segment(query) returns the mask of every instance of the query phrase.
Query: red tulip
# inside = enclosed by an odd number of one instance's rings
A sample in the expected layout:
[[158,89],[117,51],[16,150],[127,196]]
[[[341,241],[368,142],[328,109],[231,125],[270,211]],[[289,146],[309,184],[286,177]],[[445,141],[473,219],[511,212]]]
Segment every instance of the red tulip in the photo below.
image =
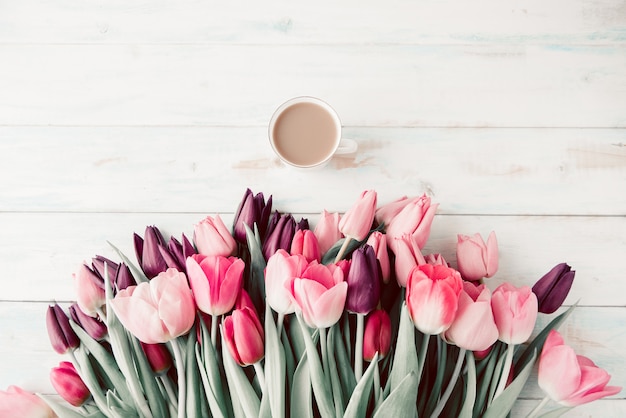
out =
[[0,417],[41,418],[56,418],[57,416],[44,400],[38,396],[22,389],[16,386],[9,386],[6,391],[0,390]]
[[446,340],[453,343],[458,346],[467,350],[480,351],[486,350],[490,347],[497,341],[499,334],[494,318],[491,306],[491,293],[489,289],[483,285],[477,286],[470,282],[464,282],[462,291],[459,296],[458,308],[455,319],[450,327],[445,333]]
[[528,286],[517,288],[509,283],[503,283],[493,292],[491,300],[495,322],[499,331],[499,340],[509,344],[520,344],[526,341],[531,335],[535,325],[538,311],[538,305],[537,298]]
[[366,319],[364,334],[363,355],[364,360],[371,361],[377,352],[379,355],[379,359],[384,358],[389,352],[391,344],[391,321],[388,313],[380,308],[371,312]]
[[173,365],[172,355],[166,345],[161,343],[155,344],[148,344],[141,342],[141,346],[152,369],[158,375],[166,373]]
[[433,220],[438,206],[438,204],[431,204],[431,200],[428,196],[424,195],[418,198],[410,200],[395,217],[392,218],[386,228],[386,232],[392,242],[394,242],[394,238],[400,238],[407,234],[412,235],[420,250],[424,247],[430,234],[431,226]]
[[340,219],[339,213],[330,213],[324,210],[314,230],[314,233],[317,238],[321,254],[325,254],[332,246],[340,240],[343,236],[338,227]]
[[321,261],[321,251],[316,237],[312,231],[307,229],[302,229],[295,232],[292,242],[290,252],[292,254],[300,254],[304,256],[308,262],[315,260],[319,262]]
[[185,334],[191,329],[195,320],[195,304],[185,274],[172,268],[159,274],[149,282],[143,282],[136,286],[131,286],[119,292],[110,302],[115,313],[124,327],[142,342],[151,344],[168,342],[172,339]]
[[464,235],[458,235],[457,250],[457,258],[458,268],[462,276],[466,280],[474,281],[493,276],[496,272],[498,268],[498,247],[495,233],[491,232],[489,236],[486,245],[483,239],[478,233],[471,237]]
[[424,264],[413,269],[408,278],[406,292],[406,302],[410,316],[416,328],[424,334],[433,335],[439,334],[448,329],[454,320],[457,312],[459,295],[462,288],[462,280],[460,274],[455,270],[445,266]]
[[556,330],[551,330],[544,344],[539,361],[538,374],[538,383],[541,389],[552,399],[562,405],[572,407],[591,402],[604,397],[614,395],[621,391],[622,387],[612,386],[607,386],[611,377],[605,370],[598,367],[589,358],[577,355],[571,347],[566,345],[561,335]]
[[232,257],[193,255],[187,259],[187,272],[197,307],[204,312],[214,316],[223,315],[230,311],[234,305],[243,283],[244,261],[238,258]]
[[237,243],[218,214],[213,218],[208,216],[194,227],[194,240],[199,254],[210,256],[226,256],[234,255],[237,249]]
[[250,365],[259,362],[264,356],[264,333],[263,328],[255,312],[249,308],[245,307],[242,309],[237,309],[229,316],[225,318],[223,325],[224,338],[229,351],[236,362],[242,366]]
[[60,363],[58,367],[53,368],[50,373],[51,384],[60,396],[70,404],[77,407],[82,405],[91,395],[89,390],[77,372],[72,363],[65,361]]
[[290,255],[284,250],[279,250],[268,259],[265,271],[265,279],[266,299],[270,307],[276,312],[280,314],[289,314],[295,312],[295,307],[286,285],[292,281],[295,277],[302,277],[302,274],[309,264],[303,255]]
[[354,204],[351,209],[346,212],[339,222],[338,228],[344,236],[360,241],[364,240],[371,229],[374,218],[377,202],[377,193],[373,189],[362,192],[359,198]]

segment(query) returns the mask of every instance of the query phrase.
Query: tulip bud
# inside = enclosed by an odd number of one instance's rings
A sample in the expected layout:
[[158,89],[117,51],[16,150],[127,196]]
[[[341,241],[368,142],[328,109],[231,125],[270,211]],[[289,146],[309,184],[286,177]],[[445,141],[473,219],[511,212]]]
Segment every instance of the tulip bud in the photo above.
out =
[[248,308],[255,312],[256,314],[256,308],[248,292],[243,288],[241,288],[238,296],[235,302],[234,309],[239,309]]
[[369,237],[366,244],[371,245],[373,248],[380,265],[383,283],[388,283],[391,275],[389,255],[387,245],[387,236],[379,231],[374,231]]
[[296,223],[292,215],[288,214],[282,215],[276,211],[270,219],[265,240],[262,250],[264,256],[267,261],[277,250],[282,249],[289,251],[295,233]]
[[509,344],[520,344],[526,341],[531,335],[535,325],[538,309],[538,304],[536,296],[529,287],[525,286],[517,288],[509,283],[504,283],[494,290],[491,301],[495,323],[498,328],[499,334],[499,340]]
[[492,277],[496,272],[498,268],[498,247],[495,233],[492,231],[489,236],[486,245],[483,239],[478,233],[471,237],[464,235],[458,235],[457,250],[457,260],[459,272],[465,280],[474,281],[487,277]]
[[267,227],[272,207],[272,196],[270,196],[266,203],[262,192],[254,195],[250,189],[247,189],[240,203],[236,212],[233,224],[233,236],[239,243],[244,244],[247,242],[245,224],[254,231],[254,225],[256,222],[262,240],[266,235]]
[[264,333],[263,328],[256,314],[249,308],[235,309],[232,314],[225,319],[223,325],[224,338],[229,351],[235,361],[242,366],[251,365],[261,360],[264,356]]
[[386,227],[386,232],[392,241],[392,243],[394,238],[400,238],[405,235],[411,235],[421,250],[424,247],[429,237],[432,223],[438,206],[438,204],[431,204],[431,200],[428,196],[424,195],[418,198],[410,200],[395,217],[391,219]]
[[160,273],[165,271],[168,267],[167,263],[163,256],[159,247],[165,247],[165,241],[161,233],[157,227],[153,226],[146,226],[144,237],[143,240],[138,234],[134,233],[134,243],[136,256],[141,268],[149,279],[151,279]]
[[317,239],[312,231],[307,229],[305,230],[297,230],[292,241],[290,253],[292,254],[302,254],[306,258],[308,262],[315,260],[319,262],[321,261],[321,255]]
[[426,261],[422,253],[413,236],[409,235],[405,235],[401,238],[395,238],[394,241],[395,244],[393,248],[396,257],[394,267],[395,267],[396,279],[398,283],[401,287],[406,287],[408,278],[411,272],[416,266],[426,264]]
[[392,219],[408,204],[418,198],[410,198],[410,200],[407,196],[403,196],[389,203],[384,204],[375,211],[375,218],[378,223],[386,226],[390,224]]
[[388,313],[381,309],[376,309],[367,316],[364,332],[363,358],[367,361],[371,361],[377,352],[379,355],[378,359],[383,359],[389,352],[391,344],[391,321]]
[[360,241],[364,240],[371,229],[375,214],[377,202],[377,193],[373,190],[367,190],[362,193],[357,201],[353,205],[351,209],[347,211],[341,219],[338,226],[344,236]]
[[301,219],[296,225],[295,229],[296,231],[303,230],[309,230],[310,228],[308,219],[304,218],[301,218]]
[[41,418],[57,418],[57,416],[47,403],[40,397],[17,386],[9,386],[6,391],[0,390],[0,417],[11,417],[30,418],[34,417]]
[[204,255],[227,256],[234,255],[237,249],[237,244],[218,214],[213,218],[208,216],[194,227],[194,240],[199,253]]
[[107,335],[108,331],[106,324],[97,318],[88,315],[84,313],[77,304],[73,304],[69,309],[71,319],[83,329],[89,335],[94,339],[98,341],[102,340]]
[[87,266],[83,264],[79,268],[78,273],[73,275],[78,304],[85,314],[96,317],[98,312],[106,302],[105,295],[104,282],[102,278]]
[[107,270],[109,274],[109,279],[112,284],[115,279],[119,265],[116,263],[105,257],[100,255],[96,255],[92,260],[92,270],[104,281],[105,264]]
[[338,228],[340,217],[339,213],[330,213],[324,210],[314,230],[314,233],[317,238],[320,248],[321,254],[325,254],[334,244],[342,238],[342,235]]
[[77,372],[72,363],[64,361],[60,363],[58,367],[53,368],[50,373],[50,379],[53,387],[62,398],[73,406],[78,407],[82,405],[91,395],[89,390]]
[[133,286],[137,284],[136,280],[132,275],[129,268],[125,263],[121,263],[117,271],[117,274],[115,278],[115,287],[116,291],[119,291],[128,288],[129,286]]
[[373,310],[379,302],[380,296],[380,288],[381,276],[379,264],[373,248],[369,245],[364,245],[353,252],[350,268],[346,281],[348,285],[346,301],[346,309],[350,312],[362,314],[366,314]]
[[424,256],[424,259],[427,264],[436,265],[441,265],[449,267],[450,266],[441,254],[428,254]]
[[152,369],[158,376],[166,373],[170,369],[173,364],[172,356],[166,345],[161,343],[151,344],[140,342],[141,346]]
[[58,304],[48,307],[46,318],[47,329],[50,341],[53,348],[58,354],[63,354],[78,347],[80,343],[79,339],[71,327],[69,322],[69,318]]
[[560,263],[554,267],[539,280],[535,284],[531,290],[537,295],[538,303],[538,309],[540,313],[550,314],[554,312],[561,306],[568,294],[573,283],[575,275],[575,271],[571,270],[571,267],[565,263]]

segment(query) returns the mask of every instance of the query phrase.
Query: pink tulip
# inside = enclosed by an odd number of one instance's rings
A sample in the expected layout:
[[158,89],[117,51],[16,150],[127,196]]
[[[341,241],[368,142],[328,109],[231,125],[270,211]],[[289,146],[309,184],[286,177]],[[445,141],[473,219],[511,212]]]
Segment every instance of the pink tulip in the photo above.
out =
[[0,391],[0,417],[39,418],[56,418],[57,416],[44,400],[34,394],[24,390],[16,386],[9,386],[6,391]]
[[187,258],[187,272],[194,298],[199,309],[204,312],[214,316],[224,315],[232,309],[243,285],[243,273],[245,265],[242,259],[234,257],[212,256],[194,255]]
[[340,318],[344,309],[347,293],[347,284],[344,280],[343,272],[341,268],[335,265],[326,266],[313,261],[305,270],[300,277],[293,278],[287,285],[292,299],[300,310],[305,323],[312,328],[327,328],[335,324]]
[[159,274],[149,282],[145,282],[135,286],[131,286],[121,291],[110,301],[115,313],[124,327],[141,341],[148,344],[163,343],[185,334],[190,330],[195,320],[195,304],[185,274],[171,268]]
[[365,243],[373,247],[375,253],[380,265],[382,275],[382,279],[384,283],[388,283],[391,276],[391,272],[389,256],[387,245],[387,236],[379,231],[374,231],[369,237]]
[[397,215],[398,215],[403,208],[418,197],[410,198],[406,197],[408,196],[403,196],[399,198],[378,208],[375,212],[375,219],[379,224],[383,224],[386,226],[390,225],[392,219]]
[[266,299],[270,307],[276,312],[283,315],[295,312],[295,305],[294,305],[286,285],[296,277],[301,277],[308,264],[306,258],[301,255],[290,255],[284,250],[279,250],[268,259],[265,271],[265,279]]
[[246,307],[251,309],[252,311],[256,312],[256,308],[248,292],[243,288],[242,288],[236,300],[235,304],[234,309],[242,309]]
[[458,309],[454,321],[445,334],[446,340],[453,343],[458,346],[467,350],[478,351],[482,351],[486,350],[496,342],[499,336],[498,329],[495,323],[491,306],[491,291],[484,285],[476,286],[470,282],[464,282],[462,291],[459,296]]
[[293,238],[290,251],[291,255],[300,254],[304,256],[308,262],[315,260],[319,262],[321,261],[321,251],[316,237],[313,232],[307,229],[296,230]]
[[426,261],[422,253],[413,236],[406,235],[401,238],[395,238],[394,241],[395,264],[394,264],[397,282],[402,287],[406,287],[408,278],[410,273],[416,266],[426,264]]
[[78,306],[86,314],[92,317],[96,317],[99,311],[106,302],[104,283],[103,279],[84,264],[79,267],[78,273],[73,274]]
[[607,386],[611,377],[605,370],[598,367],[589,358],[577,355],[571,347],[564,344],[562,336],[556,330],[551,330],[544,344],[539,361],[538,374],[538,383],[540,388],[552,399],[562,405],[572,407],[591,402],[604,397],[614,395],[621,391],[622,387],[612,386]]
[[411,272],[408,278],[406,292],[406,304],[415,327],[424,334],[433,335],[439,334],[448,329],[454,320],[457,312],[459,295],[462,288],[462,280],[460,274],[455,270],[445,266],[434,266],[426,264],[415,267]]
[[264,333],[263,328],[256,313],[248,307],[234,310],[232,314],[225,318],[223,326],[224,338],[229,351],[232,356],[239,365],[244,366],[255,364],[264,357]]
[[449,263],[447,263],[447,262],[441,254],[428,254],[424,256],[425,261],[427,264],[436,265],[441,265],[448,266],[449,268]]
[[494,317],[496,325],[499,331],[499,340],[509,344],[520,344],[528,340],[534,328],[538,312],[538,304],[536,295],[532,292],[530,287],[526,286],[517,288],[509,283],[503,283],[493,292],[491,300]]
[[319,244],[321,254],[325,254],[332,246],[340,240],[343,236],[338,227],[340,219],[339,213],[330,213],[323,209],[320,219],[315,227],[314,232]]
[[429,237],[432,223],[438,206],[438,204],[431,204],[431,200],[428,196],[424,195],[416,199],[412,199],[390,222],[386,227],[386,232],[392,243],[395,238],[400,238],[406,234],[412,235],[420,250],[424,247]]
[[391,344],[391,321],[388,313],[382,309],[378,309],[373,311],[367,316],[364,333],[363,352],[363,359],[370,362],[378,352],[380,359],[384,358],[389,352]]
[[198,253],[207,256],[222,256],[227,257],[236,253],[237,245],[235,240],[228,229],[218,214],[213,218],[208,216],[194,227],[194,241],[198,250]]
[[64,361],[50,371],[50,376],[51,384],[60,396],[70,404],[77,407],[82,405],[91,395],[89,390],[77,372],[72,363]]
[[486,277],[490,277],[494,275],[498,268],[498,249],[497,240],[494,232],[492,231],[489,236],[486,245],[483,239],[478,233],[471,237],[464,235],[458,235],[457,250],[457,258],[458,268],[462,276],[466,280],[475,281]]
[[377,202],[377,193],[373,189],[362,192],[359,198],[354,204],[350,210],[348,210],[340,220],[338,226],[343,235],[350,238],[361,241],[365,238],[371,229],[374,218]]

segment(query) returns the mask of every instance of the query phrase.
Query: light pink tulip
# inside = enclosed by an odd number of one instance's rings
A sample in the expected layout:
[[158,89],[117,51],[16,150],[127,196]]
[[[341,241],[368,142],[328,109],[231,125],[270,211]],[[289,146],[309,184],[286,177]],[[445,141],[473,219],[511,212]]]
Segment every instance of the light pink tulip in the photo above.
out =
[[338,212],[330,213],[323,209],[320,219],[314,229],[314,233],[318,241],[320,252],[323,255],[336,243],[344,236],[339,230],[338,224],[339,226],[340,216]]
[[266,299],[271,308],[277,313],[285,315],[295,312],[295,306],[286,285],[296,277],[301,277],[308,264],[306,258],[301,255],[290,255],[284,250],[280,249],[268,259],[265,271],[265,279]]
[[115,313],[124,327],[141,341],[148,344],[163,343],[187,333],[193,325],[195,318],[195,304],[185,274],[171,268],[159,274],[149,282],[145,282],[122,290],[110,301]]
[[77,303],[81,310],[87,315],[94,317],[98,317],[98,312],[106,302],[105,295],[104,281],[92,270],[84,264],[79,267],[78,273],[73,274],[76,293]]
[[187,272],[194,298],[199,309],[208,314],[215,316],[223,315],[232,310],[243,284],[243,273],[245,266],[244,261],[236,257],[210,256],[194,255],[187,258]]
[[406,234],[412,235],[419,248],[422,249],[425,245],[429,237],[432,223],[437,210],[438,204],[431,204],[431,200],[428,196],[424,195],[416,199],[412,199],[390,222],[386,227],[386,232],[392,242],[396,238],[400,238]]
[[371,229],[374,218],[377,202],[377,193],[373,190],[367,190],[362,193],[350,210],[348,210],[340,220],[338,226],[343,235],[356,240],[361,241],[365,238]]
[[499,340],[509,344],[520,344],[528,340],[531,335],[534,328],[538,312],[538,306],[537,297],[528,286],[517,288],[509,283],[503,283],[493,292],[491,300],[495,322],[499,332]]
[[0,391],[0,417],[7,418],[11,417],[28,418],[56,418],[57,416],[44,400],[34,394],[24,390],[16,386],[9,386],[6,391]]
[[425,264],[416,267],[412,270],[407,280],[406,297],[406,302],[410,316],[416,328],[424,334],[434,335],[439,334],[447,330],[454,320],[457,312],[459,296],[462,288],[462,280],[460,274],[455,270],[446,266]]
[[340,318],[344,309],[347,292],[347,284],[344,280],[343,272],[341,268],[335,265],[326,266],[312,261],[300,277],[293,278],[287,285],[292,299],[302,313],[302,317],[307,325],[312,328],[327,328],[335,324]]
[[424,258],[427,264],[436,265],[441,265],[448,266],[449,268],[449,263],[447,263],[447,262],[441,254],[432,254],[432,253],[424,256]]
[[300,254],[304,256],[308,262],[315,260],[319,262],[321,261],[321,251],[316,237],[313,232],[307,229],[297,230],[294,235],[291,246],[290,252],[292,255],[296,254]]
[[458,234],[457,251],[457,258],[458,268],[462,276],[466,280],[474,281],[487,277],[492,277],[496,272],[498,268],[498,246],[495,233],[492,231],[489,236],[486,245],[483,239],[478,233],[471,237],[466,235]]
[[495,323],[491,306],[491,291],[484,285],[476,286],[470,282],[464,282],[462,291],[459,296],[458,309],[454,321],[450,327],[445,333],[446,340],[453,343],[458,346],[467,350],[480,351],[486,350],[494,344],[498,339],[499,334],[498,329]]
[[64,361],[59,364],[59,366],[51,369],[50,376],[50,380],[52,385],[58,394],[66,401],[72,405],[77,407],[82,405],[91,395],[89,390],[71,362]]
[[622,388],[615,386],[607,386],[611,376],[603,369],[596,366],[591,359],[576,354],[570,346],[565,345],[563,338],[557,331],[551,330],[544,344],[539,361],[538,374],[538,383],[540,388],[552,399],[562,405],[572,407],[591,402],[604,397],[614,395],[620,392]]
[[207,256],[222,256],[227,257],[235,254],[238,245],[219,215],[216,215],[215,218],[208,216],[194,227],[194,240],[199,254]]
[[378,208],[375,212],[375,220],[380,224],[389,225],[392,219],[408,204],[414,200],[418,197],[408,198],[407,196],[403,196],[393,201],[388,203],[387,203]]
[[252,309],[245,307],[246,308],[234,310],[232,314],[225,318],[223,326],[224,334],[224,339],[230,353],[237,363],[242,366],[247,366],[259,362],[264,356],[264,330],[256,314]]
[[426,264],[426,261],[412,235],[406,235],[401,238],[394,238],[394,244],[395,262],[394,267],[398,284],[402,287],[406,287],[408,278],[410,273],[416,266]]
[[369,237],[365,243],[373,247],[375,253],[380,265],[382,277],[384,283],[388,283],[391,275],[391,272],[389,256],[387,245],[387,236],[379,231],[374,231]]

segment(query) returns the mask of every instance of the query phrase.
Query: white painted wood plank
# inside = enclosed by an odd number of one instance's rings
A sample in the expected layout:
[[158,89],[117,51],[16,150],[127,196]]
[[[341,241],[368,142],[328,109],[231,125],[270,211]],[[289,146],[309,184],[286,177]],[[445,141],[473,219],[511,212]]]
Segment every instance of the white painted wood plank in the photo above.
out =
[[304,44],[379,43],[508,43],[513,42],[536,43],[604,43],[625,41],[626,13],[623,2],[612,0],[505,1],[489,0],[468,3],[448,0],[435,2],[424,1],[390,0],[385,2],[352,0],[339,2],[323,0],[307,4],[282,1],[251,2],[247,3],[189,0],[177,1],[175,6],[164,0],[126,2],[122,0],[102,2],[96,0],[78,1],[23,0],[18,2],[3,2],[0,8],[0,43],[238,43]]
[[626,129],[460,129],[346,128],[345,135],[356,139],[360,148],[357,154],[334,159],[327,168],[311,171],[294,171],[279,164],[269,145],[265,128],[182,128],[178,127],[124,128],[88,128],[0,127],[0,211],[19,211],[206,212],[232,212],[246,187],[276,195],[289,211],[310,212],[325,206],[338,211],[347,211],[359,191],[372,188],[379,191],[382,201],[388,201],[402,195],[427,193],[441,203],[440,212],[447,214],[519,214],[626,215],[626,174]]
[[[557,263],[568,262],[577,271],[576,282],[566,302],[571,304],[579,300],[581,306],[626,306],[626,295],[623,291],[623,270],[614,267],[616,260],[621,260],[626,252],[626,217],[557,217],[453,216],[438,215],[435,219],[425,252],[442,253],[449,262],[456,266],[455,254],[457,234],[482,233],[485,237],[492,229],[498,235],[500,250],[500,265],[498,274],[487,282],[493,288],[503,281],[530,286]],[[173,235],[178,238],[184,233],[191,238],[194,224],[210,213],[169,214],[153,213],[138,214],[82,213],[0,213],[0,267],[3,273],[0,279],[0,300],[65,301],[75,300],[72,275],[80,265],[98,254],[120,260],[106,242],[111,242],[134,260],[132,235],[134,231],[142,235],[147,225],[157,225],[168,236]],[[289,211],[278,196],[274,196],[276,209]],[[232,213],[222,214],[227,225],[232,225]],[[307,217],[313,226],[317,220],[316,215],[296,215]]]
[[293,96],[305,94],[319,96],[335,106],[346,126],[544,127],[626,127],[626,49],[617,45],[587,46],[493,44],[452,46],[338,45],[275,46],[173,45],[64,45],[0,45],[0,125],[173,125],[264,126],[275,108],[283,101]]

